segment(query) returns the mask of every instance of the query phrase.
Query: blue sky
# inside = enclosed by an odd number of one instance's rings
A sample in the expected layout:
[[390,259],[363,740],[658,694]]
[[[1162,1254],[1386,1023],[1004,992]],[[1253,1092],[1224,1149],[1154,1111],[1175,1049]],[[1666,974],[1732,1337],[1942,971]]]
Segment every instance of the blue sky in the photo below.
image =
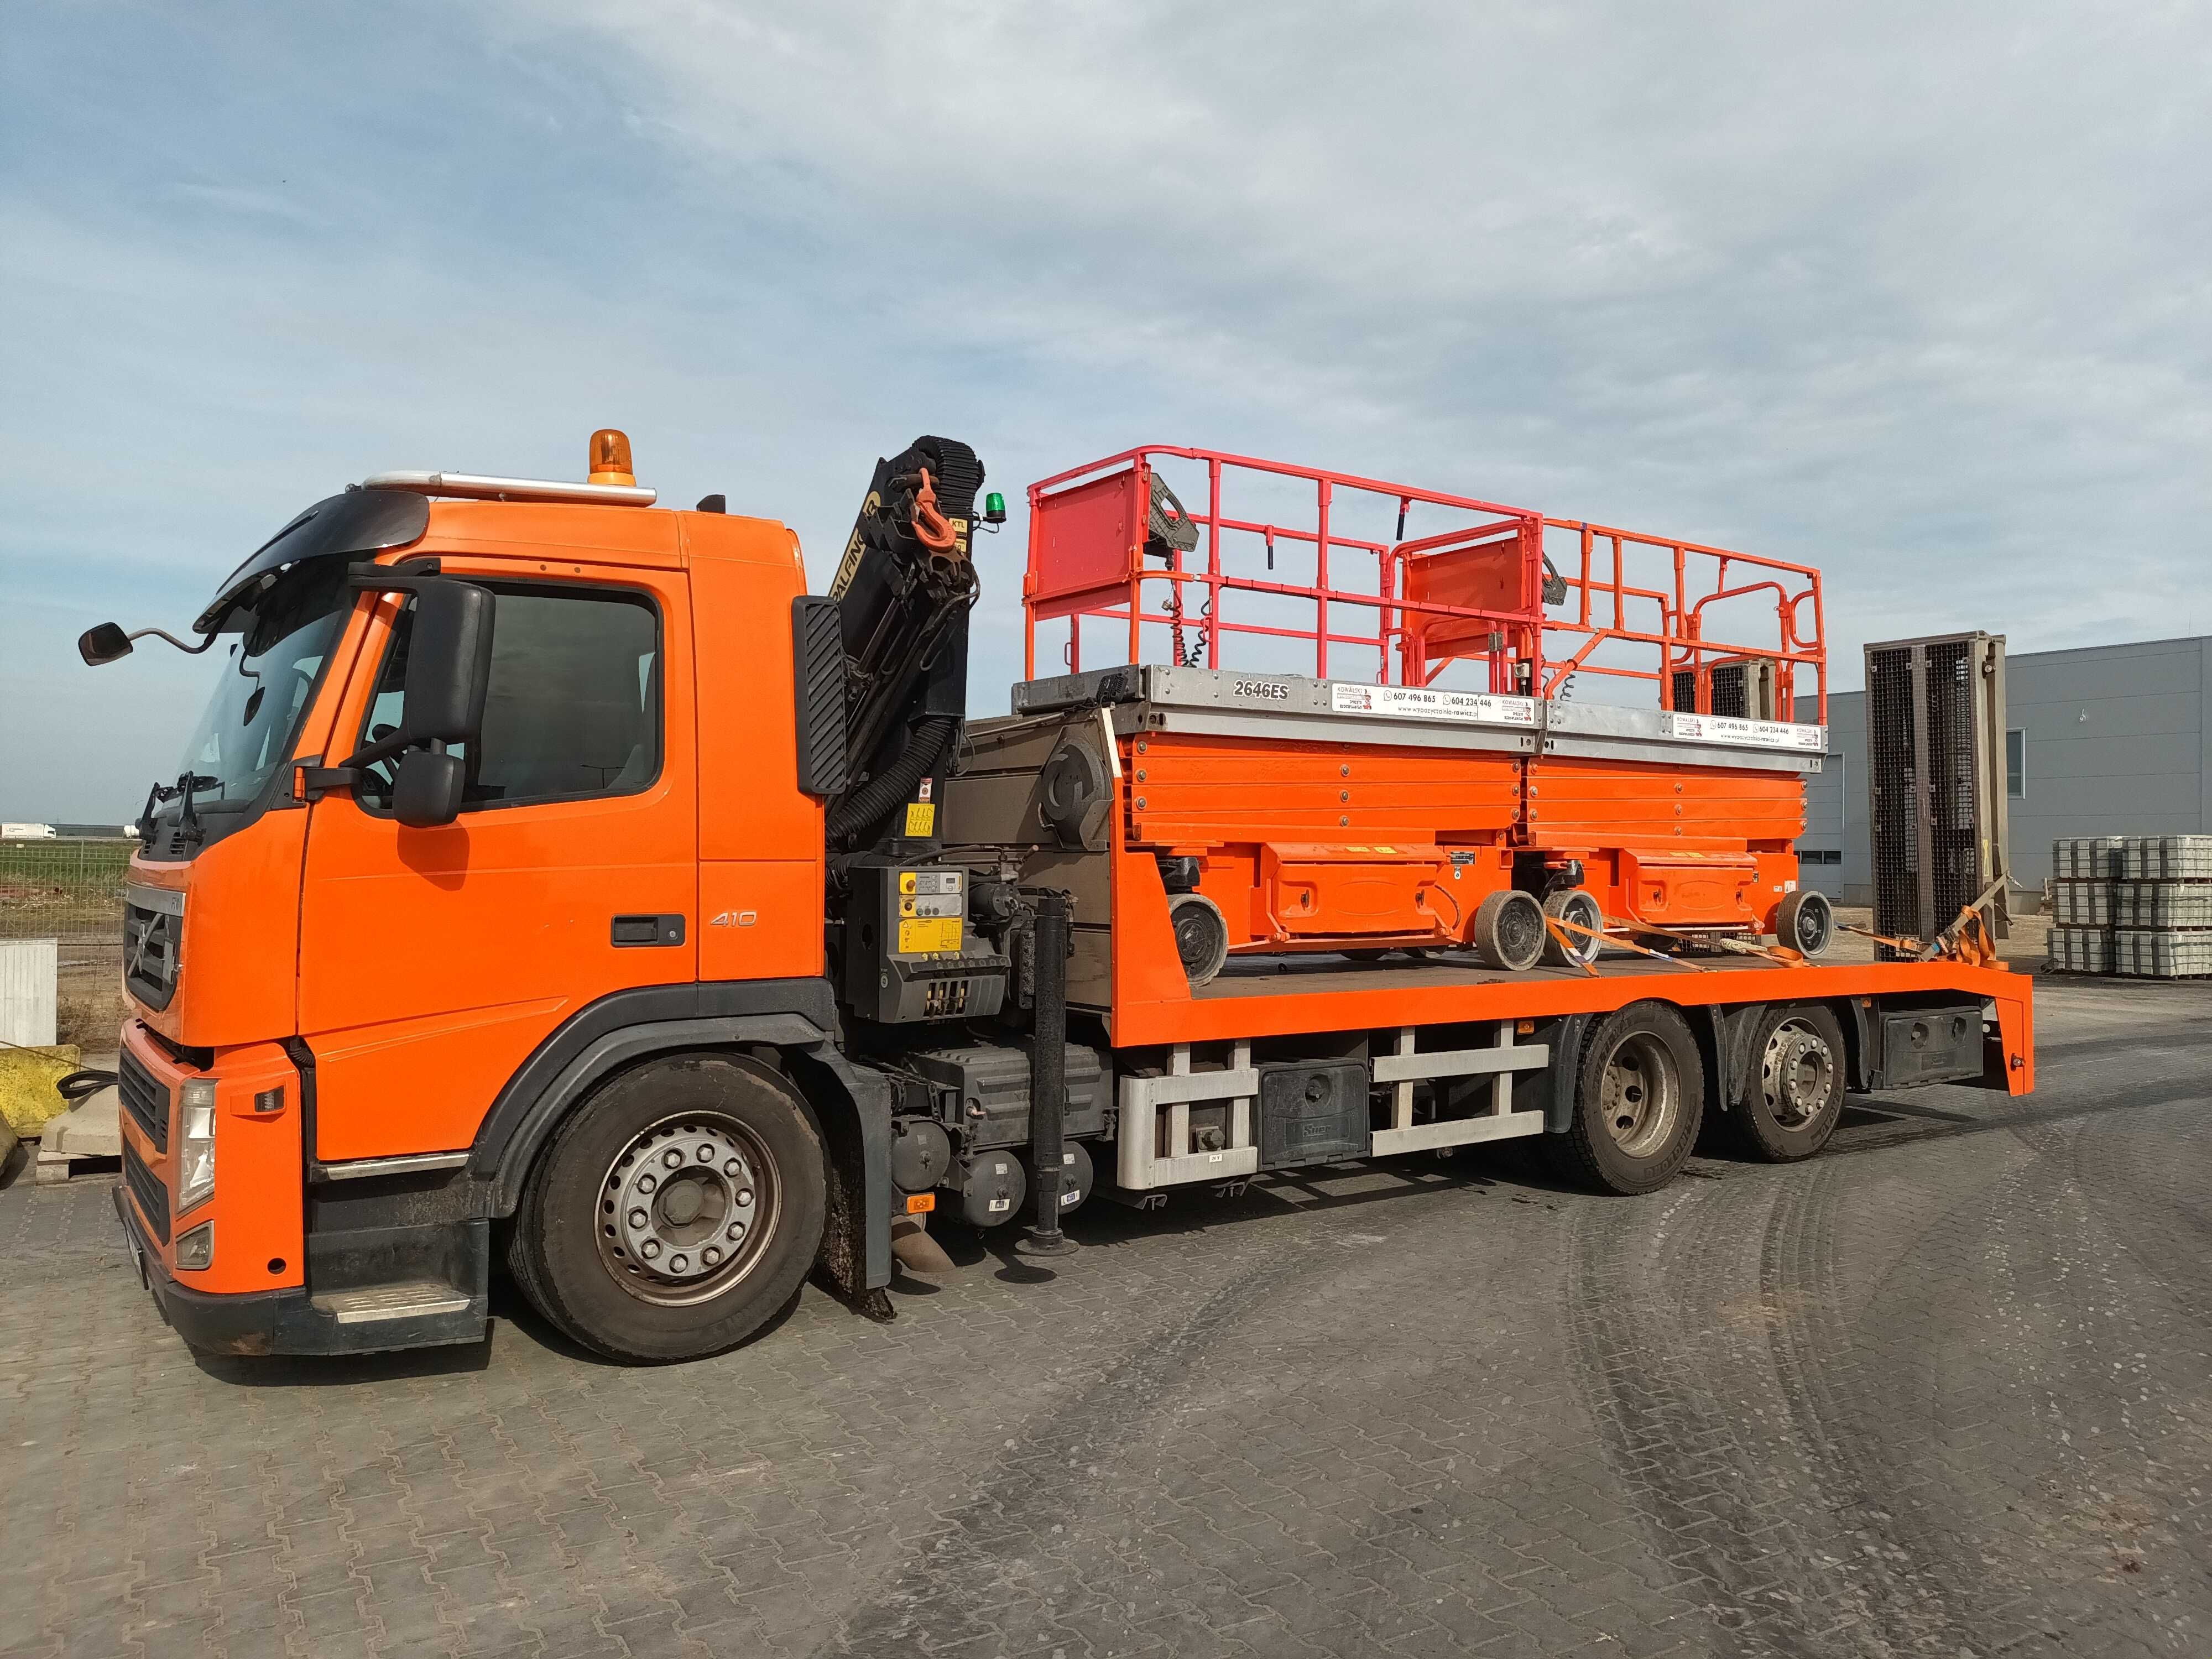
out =
[[1984,625],[2023,649],[2212,630],[2205,526],[2212,521],[2212,15],[2195,6],[1781,8],[724,4],[502,0],[482,5],[10,7],[0,60],[0,817],[123,818],[168,774],[213,669],[155,647],[94,675],[71,645],[90,621],[183,624],[233,562],[307,501],[392,466],[574,476],[592,427],[629,430],[643,477],[679,504],[710,490],[799,529],[820,581],[874,457],[929,430],[973,442],[1018,516],[981,553],[988,588],[972,700],[989,712],[1018,669],[1021,485],[1141,440],[1281,455],[1820,563],[1841,686],[1865,638]]

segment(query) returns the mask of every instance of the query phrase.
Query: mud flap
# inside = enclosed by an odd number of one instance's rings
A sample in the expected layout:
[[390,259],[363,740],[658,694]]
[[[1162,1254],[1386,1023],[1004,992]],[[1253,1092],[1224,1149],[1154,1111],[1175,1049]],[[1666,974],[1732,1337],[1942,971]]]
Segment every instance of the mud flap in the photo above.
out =
[[855,1066],[826,1043],[811,1052],[793,1051],[787,1056],[793,1076],[815,1105],[824,1133],[826,1185],[824,1234],[812,1276],[817,1284],[866,1318],[887,1322],[895,1312],[884,1288],[890,1281],[890,1083],[878,1073]]
[[848,1145],[840,1137],[832,1136],[827,1167],[828,1184],[824,1236],[813,1274],[816,1282],[862,1316],[880,1322],[890,1322],[896,1312],[884,1288],[866,1284],[868,1255],[866,1185],[863,1173],[854,1168]]

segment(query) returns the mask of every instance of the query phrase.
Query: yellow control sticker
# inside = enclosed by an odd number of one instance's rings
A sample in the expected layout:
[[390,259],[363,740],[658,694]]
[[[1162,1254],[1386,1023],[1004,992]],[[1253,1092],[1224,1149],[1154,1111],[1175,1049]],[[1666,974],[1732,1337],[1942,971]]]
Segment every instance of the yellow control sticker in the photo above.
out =
[[902,953],[938,952],[957,953],[961,948],[962,922],[959,917],[902,920],[899,924],[898,951]]
[[915,802],[908,804],[906,810],[905,835],[908,837],[927,837],[933,835],[935,805],[930,802]]

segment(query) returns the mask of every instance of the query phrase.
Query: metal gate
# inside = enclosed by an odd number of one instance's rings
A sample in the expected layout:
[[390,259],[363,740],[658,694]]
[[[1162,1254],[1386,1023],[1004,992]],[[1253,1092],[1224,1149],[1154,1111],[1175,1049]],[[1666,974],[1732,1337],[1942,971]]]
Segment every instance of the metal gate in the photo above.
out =
[[[1867,645],[1866,648],[1869,809],[1876,933],[1930,939],[2008,869],[2005,727],[2004,638],[1978,633]],[[2001,886],[1993,904],[1994,932],[2008,935],[2008,894]]]

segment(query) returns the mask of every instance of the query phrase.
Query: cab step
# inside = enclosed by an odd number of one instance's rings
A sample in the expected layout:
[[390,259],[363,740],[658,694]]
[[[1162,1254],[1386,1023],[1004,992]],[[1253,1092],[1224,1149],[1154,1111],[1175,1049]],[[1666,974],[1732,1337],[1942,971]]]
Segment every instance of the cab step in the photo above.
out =
[[313,1307],[341,1327],[465,1314],[472,1301],[468,1293],[449,1284],[428,1279],[320,1293],[310,1299]]

